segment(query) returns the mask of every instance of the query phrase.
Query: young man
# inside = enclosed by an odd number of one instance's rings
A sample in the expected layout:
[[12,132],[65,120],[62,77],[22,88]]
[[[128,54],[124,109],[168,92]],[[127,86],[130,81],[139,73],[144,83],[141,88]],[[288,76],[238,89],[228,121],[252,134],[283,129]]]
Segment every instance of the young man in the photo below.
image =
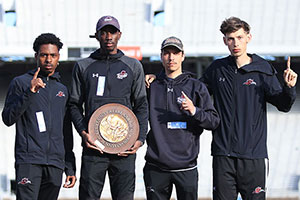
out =
[[287,68],[284,72],[284,80],[285,84],[281,86],[277,78],[275,69],[266,61],[255,54],[247,54],[247,44],[251,41],[250,26],[244,21],[236,17],[232,17],[223,21],[220,29],[223,34],[224,43],[227,45],[231,55],[225,58],[216,60],[209,67],[201,79],[207,86],[214,99],[214,104],[219,114],[221,119],[219,127],[213,131],[212,151],[213,159],[213,200],[221,200],[236,199],[239,192],[243,199],[265,199],[265,180],[268,167],[266,166],[265,161],[268,157],[267,152],[267,127],[266,104],[270,103],[278,108],[277,109],[286,113],[291,109],[296,97],[296,91],[295,87],[297,79],[297,75],[294,71],[290,69],[290,61],[288,60]]
[[161,59],[164,70],[151,85],[148,96],[150,111],[150,131],[147,136],[147,152],[145,157],[146,161],[144,169],[144,177],[147,199],[155,199],[166,200],[170,199],[173,185],[175,184],[178,200],[197,200],[198,182],[197,159],[199,151],[199,138],[204,129],[213,130],[218,126],[220,120],[217,113],[212,104],[210,96],[205,85],[198,80],[191,77],[191,74],[182,72],[182,63],[184,59],[184,53],[182,41],[175,37],[169,37],[163,41],[161,48]]
[[43,200],[45,199],[56,200],[58,196],[62,180],[62,176],[64,169],[67,176],[64,187],[69,188],[73,187],[76,181],[75,172],[75,158],[72,151],[73,145],[73,138],[70,117],[65,116],[66,105],[68,98],[68,91],[66,87],[59,82],[60,75],[54,70],[57,68],[59,59],[59,51],[63,45],[57,37],[49,32],[38,36],[34,42],[33,47],[38,68],[23,75],[14,78],[9,87],[2,115],[3,121],[7,126],[16,125],[15,160],[17,191],[17,199]]
[[214,104],[222,119],[220,125],[213,133],[212,149],[213,161],[213,196],[214,200],[221,200],[236,199],[239,192],[243,199],[265,199],[265,182],[267,167],[264,161],[268,158],[267,151],[267,127],[266,104],[270,103],[275,106],[281,111],[288,112],[295,100],[296,94],[295,86],[297,79],[297,74],[291,70],[288,61],[288,66],[284,73],[285,86],[281,86],[277,78],[275,69],[265,60],[255,54],[247,54],[247,44],[251,41],[250,26],[245,22],[236,17],[232,17],[223,21],[220,30],[224,35],[223,39],[229,50],[231,55],[225,58],[214,61],[206,71],[201,80],[206,83],[210,92],[214,98]]
[[[83,141],[83,148],[79,196],[79,200],[92,199],[99,199],[103,188],[106,174],[108,172],[111,187],[112,199],[125,200],[132,200],[135,188],[135,166],[136,152],[143,143],[146,137],[148,116],[148,106],[147,102],[143,68],[141,64],[138,60],[125,56],[117,47],[118,42],[121,37],[120,26],[117,19],[111,16],[103,16],[97,21],[95,37],[100,42],[100,48],[94,52],[87,58],[77,62],[73,70],[72,86],[70,103],[71,109],[72,119],[77,130],[81,136]],[[138,139],[130,149],[117,155],[104,153],[99,147],[94,144],[88,132],[88,123],[93,112],[101,106],[108,103],[119,103],[131,109],[137,117],[140,127],[140,131]],[[85,112],[83,115],[83,103]]]

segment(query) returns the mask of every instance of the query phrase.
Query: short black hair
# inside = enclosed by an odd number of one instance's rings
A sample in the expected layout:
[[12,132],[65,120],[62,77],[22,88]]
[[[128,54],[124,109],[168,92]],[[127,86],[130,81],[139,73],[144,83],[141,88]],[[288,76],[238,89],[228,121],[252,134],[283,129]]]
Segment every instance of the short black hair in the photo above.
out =
[[231,33],[236,31],[240,29],[241,28],[243,28],[246,33],[249,34],[250,32],[250,27],[248,23],[244,21],[237,17],[231,17],[229,18],[224,20],[221,25],[220,27],[220,31],[225,35],[228,33]]
[[57,46],[58,50],[58,51],[62,48],[63,44],[58,37],[57,38],[54,34],[50,33],[42,33],[44,34],[39,35],[35,40],[33,44],[33,48],[36,53],[40,50],[40,46],[46,44],[52,44]]

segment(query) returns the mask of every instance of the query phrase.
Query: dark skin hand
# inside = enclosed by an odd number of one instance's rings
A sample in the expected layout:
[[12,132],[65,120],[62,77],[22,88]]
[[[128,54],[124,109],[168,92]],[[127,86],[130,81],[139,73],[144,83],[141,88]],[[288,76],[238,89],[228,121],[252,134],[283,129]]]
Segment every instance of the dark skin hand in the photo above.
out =
[[[104,153],[92,140],[91,136],[85,131],[82,131],[81,135],[85,145],[86,145],[86,147],[99,151],[102,155]],[[133,146],[129,149],[127,151],[118,153],[117,155],[119,156],[123,156],[125,157],[132,154],[135,154],[140,147],[142,146],[142,142],[138,140],[137,140]]]
[[103,153],[103,152],[92,140],[91,136],[86,131],[82,131],[81,135],[85,145],[86,145],[87,148],[89,148],[99,151],[102,155]]
[[142,146],[142,142],[138,140],[137,140],[133,146],[129,149],[127,151],[118,153],[118,156],[125,156],[125,157],[132,154],[135,154],[140,147]]
[[74,186],[76,182],[77,181],[76,176],[72,175],[74,176],[67,176],[65,182],[66,183],[62,186],[65,188],[70,188],[74,187]]
[[35,93],[41,88],[45,88],[46,84],[43,82],[41,78],[37,78],[40,71],[40,67],[38,67],[36,72],[35,72],[32,80],[31,81],[31,85],[30,90],[34,93]]

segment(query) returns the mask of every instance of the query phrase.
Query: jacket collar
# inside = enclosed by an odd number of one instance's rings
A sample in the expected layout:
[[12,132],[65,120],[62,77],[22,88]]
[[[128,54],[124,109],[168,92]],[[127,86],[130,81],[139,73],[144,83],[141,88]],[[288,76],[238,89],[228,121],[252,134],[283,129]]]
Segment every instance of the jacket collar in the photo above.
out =
[[[255,54],[247,54],[252,58],[252,62],[240,68],[240,69],[245,71],[246,72],[259,72],[264,73],[268,75],[273,75],[277,73],[277,72],[273,66],[266,61],[266,60]],[[236,64],[233,56],[229,56],[230,58],[230,62],[234,64],[235,67],[236,65]]]
[[90,55],[91,58],[99,60],[108,59],[117,59],[125,55],[124,54],[121,50],[118,49],[116,54],[108,54],[105,52],[100,49],[102,48],[99,48]]
[[[55,72],[52,76],[49,76],[50,79],[54,79],[58,81],[59,83],[60,81],[60,76],[59,72]],[[37,69],[33,69],[33,70],[28,71],[28,75],[29,73],[32,77],[33,76]],[[39,77],[43,79],[47,77],[48,76],[46,76],[41,73],[39,73],[38,76]]]
[[193,77],[193,74],[191,72],[183,71],[183,73],[178,76],[174,79],[171,79],[166,76],[164,68],[159,74],[157,78],[158,81],[167,82],[165,83],[172,82],[174,83],[172,84],[178,84],[182,82],[191,77]]

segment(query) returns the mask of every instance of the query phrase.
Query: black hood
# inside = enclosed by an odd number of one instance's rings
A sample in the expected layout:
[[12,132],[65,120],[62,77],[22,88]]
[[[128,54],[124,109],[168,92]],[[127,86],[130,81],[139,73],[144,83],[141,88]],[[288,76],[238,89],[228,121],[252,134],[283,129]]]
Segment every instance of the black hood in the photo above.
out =
[[172,81],[174,85],[182,83],[184,81],[189,78],[193,77],[193,73],[185,71],[174,79],[171,79],[167,77],[164,70],[162,70],[157,77],[157,80],[160,81],[168,82]]
[[[240,68],[243,70],[247,72],[253,72],[255,71],[267,74],[268,75],[273,75],[277,73],[277,72],[273,66],[265,60],[259,56],[255,54],[247,54],[252,58],[252,62],[251,63],[246,65]],[[234,59],[233,57],[232,59]]]

